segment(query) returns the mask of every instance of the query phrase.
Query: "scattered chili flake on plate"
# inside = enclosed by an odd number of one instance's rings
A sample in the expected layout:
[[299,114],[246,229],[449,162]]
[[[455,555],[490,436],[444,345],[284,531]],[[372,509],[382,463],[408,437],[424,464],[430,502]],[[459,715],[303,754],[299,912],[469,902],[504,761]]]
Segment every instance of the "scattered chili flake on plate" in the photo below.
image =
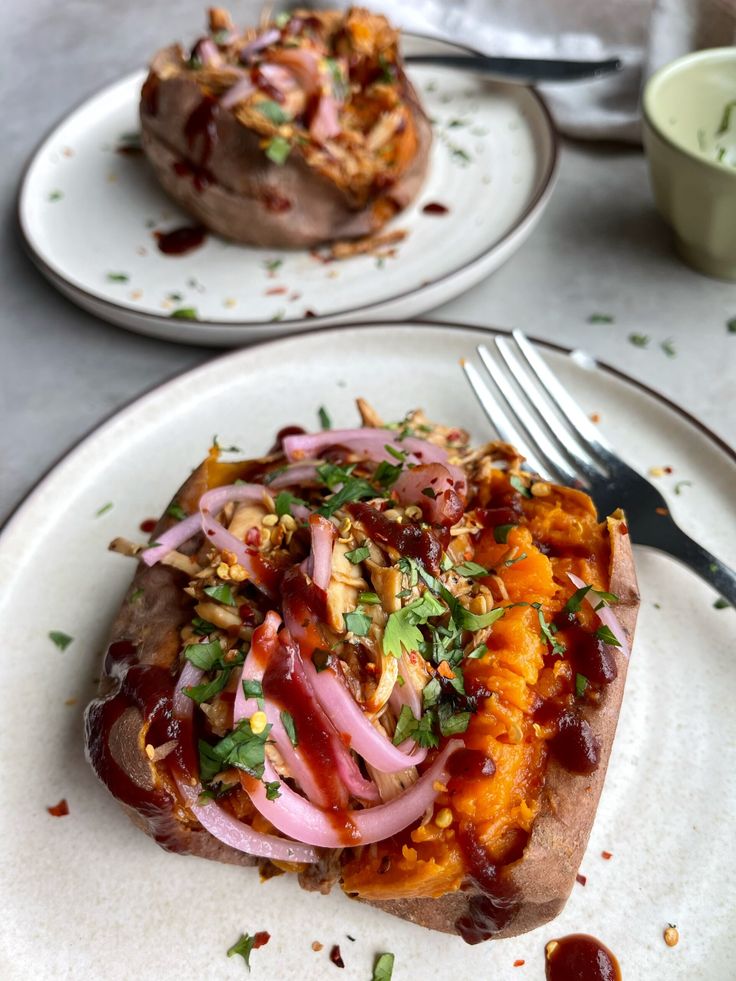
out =
[[516,967],[520,967],[525,965],[525,960],[523,959],[518,959],[514,961],[513,966]]
[[587,877],[584,875],[580,873],[579,872],[576,876],[576,880],[581,886],[585,886],[587,882]]
[[47,807],[47,810],[49,814],[55,817],[61,817],[69,814],[69,808],[66,799],[61,799],[56,805]]
[[610,852],[606,851],[602,851],[601,853],[601,857],[605,860],[611,860],[613,856]]
[[344,968],[344,962],[341,956],[341,953],[339,945],[334,945],[331,950],[329,956],[331,961],[336,967],[340,968]]

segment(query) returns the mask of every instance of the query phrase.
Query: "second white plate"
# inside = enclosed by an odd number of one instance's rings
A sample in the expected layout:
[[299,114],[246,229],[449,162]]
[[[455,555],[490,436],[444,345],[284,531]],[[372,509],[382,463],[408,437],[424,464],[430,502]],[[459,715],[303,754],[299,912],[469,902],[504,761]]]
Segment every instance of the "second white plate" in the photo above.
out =
[[[306,251],[263,250],[235,245],[212,235],[198,249],[180,257],[159,253],[155,233],[194,224],[159,188],[144,157],[118,152],[138,130],[138,99],[144,72],[137,72],[100,91],[65,118],[40,146],[26,172],[19,199],[19,222],[32,259],[55,286],[76,303],[110,322],[144,334],[187,343],[233,346],[327,323],[413,317],[462,293],[504,263],[528,236],[550,196],[556,171],[557,151],[553,126],[543,103],[530,88],[493,82],[471,72],[417,66],[410,72],[435,127],[429,176],[417,202],[390,225],[409,234],[388,256],[368,255],[326,264]],[[446,215],[423,212],[428,202],[446,206]],[[406,47],[434,45],[423,39],[407,39]]]

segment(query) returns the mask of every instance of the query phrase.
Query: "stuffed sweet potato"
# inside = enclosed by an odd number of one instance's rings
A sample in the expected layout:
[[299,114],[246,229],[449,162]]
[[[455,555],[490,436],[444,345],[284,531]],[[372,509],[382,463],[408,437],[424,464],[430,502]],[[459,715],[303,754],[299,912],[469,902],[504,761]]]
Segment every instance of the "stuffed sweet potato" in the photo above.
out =
[[628,532],[620,512],[599,523],[592,501],[580,491],[547,484],[520,469],[521,459],[504,443],[470,449],[464,432],[431,424],[418,411],[388,427],[362,402],[363,428],[312,434],[283,431],[271,455],[239,463],[221,463],[216,449],[182,486],[146,547],[116,539],[114,549],[143,559],[113,629],[99,695],[86,711],[87,751],[92,766],[137,823],[167,849],[261,867],[264,874],[296,872],[304,888],[326,891],[337,882],[348,895],[432,929],[459,934],[469,943],[526,932],[555,916],[567,900],[590,832],[615,731],[639,600]]
[[312,247],[331,240],[369,236],[415,199],[430,161],[431,126],[401,65],[398,33],[380,16],[355,7],[346,12],[296,12],[244,33],[234,30],[228,13],[218,9],[210,12],[210,33],[186,53],[177,44],[157,52],[142,90],[140,108],[143,147],[161,185],[171,197],[209,229],[237,242],[267,247]]

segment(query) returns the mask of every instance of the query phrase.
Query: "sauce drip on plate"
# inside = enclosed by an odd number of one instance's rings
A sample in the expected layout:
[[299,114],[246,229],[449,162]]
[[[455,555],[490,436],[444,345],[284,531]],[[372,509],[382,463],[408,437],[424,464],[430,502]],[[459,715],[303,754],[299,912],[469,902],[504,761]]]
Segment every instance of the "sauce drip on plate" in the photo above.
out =
[[621,981],[621,972],[617,959],[609,949],[594,937],[584,934],[573,934],[551,941],[546,945],[546,981]]

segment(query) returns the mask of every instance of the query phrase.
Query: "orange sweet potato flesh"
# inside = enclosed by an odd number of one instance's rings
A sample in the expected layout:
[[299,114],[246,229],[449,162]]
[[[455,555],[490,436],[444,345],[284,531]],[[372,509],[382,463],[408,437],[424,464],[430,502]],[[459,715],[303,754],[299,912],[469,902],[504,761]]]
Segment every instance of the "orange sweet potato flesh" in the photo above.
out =
[[[604,779],[622,700],[628,661],[620,649],[612,648],[618,677],[601,690],[598,704],[585,704],[581,712],[600,743],[600,762],[592,775],[571,774],[550,755],[545,738],[538,738],[531,716],[538,697],[546,698],[570,689],[573,679],[571,664],[560,657],[553,668],[543,666],[536,609],[524,606],[510,610],[495,625],[487,643],[492,656],[468,664],[465,682],[479,681],[495,694],[481,703],[464,737],[466,746],[492,758],[497,766],[492,776],[450,781],[447,793],[440,794],[435,808],[450,807],[453,823],[443,831],[432,820],[401,840],[379,845],[369,861],[362,857],[345,867],[343,887],[349,895],[417,924],[448,933],[458,933],[457,922],[472,915],[472,901],[480,891],[468,882],[468,869],[458,840],[469,827],[483,844],[488,858],[503,867],[506,894],[513,896],[513,913],[490,935],[501,939],[532,930],[559,914],[569,896],[588,840]],[[583,493],[555,487],[547,497],[524,502],[526,525],[510,530],[507,544],[497,544],[491,535],[482,537],[473,560],[491,567],[514,545],[528,557],[500,571],[510,602],[540,602],[548,623],[573,592],[567,571],[620,598],[614,610],[631,646],[640,599],[628,530],[620,511],[599,525],[592,503]],[[539,540],[580,555],[549,558],[532,543]],[[584,603],[578,617],[592,629],[597,625],[594,613]]]

